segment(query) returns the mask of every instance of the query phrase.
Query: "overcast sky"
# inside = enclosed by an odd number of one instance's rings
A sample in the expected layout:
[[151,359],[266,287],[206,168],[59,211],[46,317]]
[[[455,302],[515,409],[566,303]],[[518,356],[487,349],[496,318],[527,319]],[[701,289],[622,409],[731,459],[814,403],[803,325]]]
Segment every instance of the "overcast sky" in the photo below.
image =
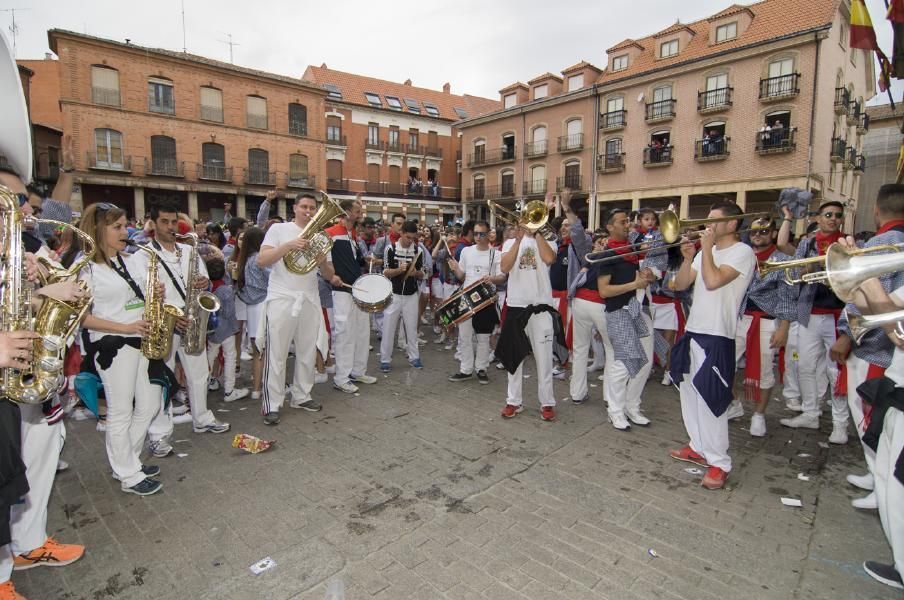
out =
[[[235,64],[300,78],[308,64],[326,63],[332,68],[400,82],[410,78],[415,85],[437,89],[449,81],[454,92],[497,98],[499,89],[517,80],[526,81],[546,71],[557,72],[583,59],[605,66],[605,49],[628,37],[644,37],[675,22],[692,22],[729,6],[732,0],[491,0],[459,0],[455,2],[431,0],[398,4],[360,0],[334,0],[330,2],[303,0],[257,0],[243,4],[210,0],[184,0],[186,44],[188,52],[229,61],[228,33],[238,45],[233,48]],[[58,0],[2,0],[2,8],[25,7],[16,13],[18,58],[41,58],[48,52],[46,30],[61,28],[122,41],[128,37],[134,44],[178,50],[183,48],[181,0],[156,0],[124,3],[120,0],[83,0],[65,3]],[[866,0],[882,48],[890,56],[892,42],[891,25],[885,20],[883,0]],[[0,12],[0,21],[8,34],[12,22],[11,13]],[[904,82],[895,82],[895,98],[901,98]]]

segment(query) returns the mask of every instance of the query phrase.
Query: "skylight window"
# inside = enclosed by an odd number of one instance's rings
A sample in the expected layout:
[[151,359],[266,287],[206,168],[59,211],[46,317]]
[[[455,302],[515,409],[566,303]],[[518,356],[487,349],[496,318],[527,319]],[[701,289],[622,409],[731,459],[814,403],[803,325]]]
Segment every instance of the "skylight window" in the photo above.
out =
[[390,109],[398,111],[402,111],[402,106],[399,98],[392,96],[387,95],[385,98]]
[[439,116],[439,111],[437,107],[431,103],[425,102],[423,103],[427,113],[432,116]]
[[467,118],[468,117],[467,113],[464,109],[455,107],[454,110],[459,117],[463,119]]
[[379,95],[374,93],[366,92],[364,94],[366,99],[371,106],[378,107],[382,107],[382,102]]
[[338,86],[333,84],[325,83],[322,87],[328,91],[328,97],[334,99],[342,99],[342,93]]
[[409,98],[405,98],[404,100],[409,112],[417,114],[421,113],[420,107],[417,101]]

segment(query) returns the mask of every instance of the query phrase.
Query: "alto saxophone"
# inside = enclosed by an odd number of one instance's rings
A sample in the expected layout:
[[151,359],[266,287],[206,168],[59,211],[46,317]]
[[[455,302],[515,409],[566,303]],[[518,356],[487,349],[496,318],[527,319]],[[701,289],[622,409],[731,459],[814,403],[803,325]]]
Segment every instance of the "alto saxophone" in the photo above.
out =
[[184,316],[183,311],[174,305],[164,303],[164,297],[157,292],[158,276],[158,256],[155,250],[142,245],[136,247],[150,255],[147,270],[144,319],[149,325],[147,334],[142,338],[141,349],[142,354],[150,360],[166,360],[171,351],[175,327],[178,320]]
[[200,355],[206,348],[207,327],[210,314],[219,310],[221,303],[215,295],[207,291],[195,288],[194,283],[199,276],[199,261],[197,247],[199,241],[196,233],[188,233],[177,238],[182,240],[189,241],[192,248],[189,258],[189,273],[186,283],[186,316],[188,323],[186,330],[182,337],[183,350],[189,355]]

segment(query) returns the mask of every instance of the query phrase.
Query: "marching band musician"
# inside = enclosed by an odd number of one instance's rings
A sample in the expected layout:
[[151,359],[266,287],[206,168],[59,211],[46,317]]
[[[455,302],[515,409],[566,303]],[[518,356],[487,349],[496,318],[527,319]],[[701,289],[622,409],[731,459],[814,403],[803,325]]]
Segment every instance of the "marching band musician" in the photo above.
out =
[[[490,337],[498,321],[497,306],[493,303],[458,324],[460,345],[460,372],[448,376],[449,381],[455,382],[469,380],[476,374],[479,384],[489,384],[487,369],[490,363]],[[501,253],[489,245],[489,224],[485,221],[477,221],[474,226],[474,234],[475,244],[464,248],[458,261],[450,257],[448,263],[458,279],[463,281],[462,287],[466,288],[486,276],[492,284],[503,283],[507,277],[499,272]],[[476,339],[476,360],[474,342],[475,335]]]
[[424,260],[423,251],[418,243],[417,225],[412,221],[404,221],[401,230],[401,236],[397,241],[386,247],[383,259],[383,273],[392,282],[393,300],[384,310],[383,327],[380,352],[380,372],[385,373],[390,372],[394,342],[400,322],[406,334],[406,347],[409,364],[416,369],[422,369],[418,341],[419,284],[425,275],[423,270]]
[[[291,342],[295,342],[295,361],[290,406],[309,411],[320,411],[322,405],[311,397],[311,390],[314,384],[314,367],[318,350],[326,356],[328,343],[319,294],[316,269],[304,274],[295,274],[287,268],[283,259],[290,251],[310,248],[310,241],[299,236],[317,211],[317,201],[313,195],[305,193],[297,195],[294,205],[294,219],[288,222],[272,224],[267,231],[257,257],[257,264],[262,267],[271,267],[264,310],[265,318],[257,332],[249,332],[258,342],[262,340],[266,354],[262,412],[265,424],[274,425],[279,424],[279,414],[286,392],[286,363]],[[319,256],[318,263],[324,278],[329,279],[334,273],[325,256]]]
[[[735,354],[736,362],[746,355],[744,381],[746,396],[754,402],[754,412],[752,416],[749,431],[752,436],[763,437],[766,433],[765,412],[775,380],[773,365],[778,351],[787,341],[791,322],[796,318],[796,300],[793,287],[786,284],[784,271],[775,271],[763,277],[755,273],[747,290],[743,313],[739,318],[735,339]],[[777,249],[773,242],[775,227],[772,219],[756,221],[750,235],[750,245],[755,254],[758,264],[767,261],[782,261],[791,258]],[[727,410],[728,420],[743,416],[743,406],[737,398]]]
[[[210,283],[204,263],[198,258],[197,270],[199,277],[194,281],[188,281],[193,268],[189,263],[191,255],[191,246],[177,242],[176,237],[179,219],[176,207],[171,202],[161,202],[150,207],[150,217],[154,223],[155,237],[147,246],[158,254],[158,280],[164,283],[166,291],[165,296],[168,303],[186,312],[186,298],[190,292],[189,286],[206,291]],[[185,331],[187,320],[183,317],[177,324],[170,355],[166,361],[169,368],[174,370],[177,355],[183,368],[191,411],[194,433],[225,433],[230,427],[228,423],[218,421],[207,405],[207,397],[210,374],[210,368],[205,351],[197,355],[188,355],[183,348],[181,333]],[[153,454],[161,459],[173,451],[169,440],[173,431],[172,404],[168,403],[166,407],[162,405],[149,430],[150,446]],[[141,251],[133,257],[146,271],[149,258],[146,252]]]
[[[734,350],[738,318],[743,299],[756,267],[756,258],[752,249],[740,241],[739,220],[714,223],[700,234],[700,252],[695,252],[695,243],[687,242],[680,246],[684,259],[675,277],[676,289],[683,290],[693,286],[692,305],[685,333],[672,349],[670,360],[670,377],[679,387],[683,420],[690,440],[687,446],[670,452],[671,458],[709,467],[701,483],[706,489],[720,489],[724,487],[731,464],[726,410],[731,402],[735,369]],[[741,209],[732,202],[718,202],[710,208],[709,218],[743,215]]]
[[[842,444],[847,442],[847,425],[849,414],[844,390],[838,389],[839,368],[838,357],[840,353],[835,347],[837,340],[837,322],[844,305],[827,286],[821,283],[800,285],[797,310],[798,334],[798,374],[801,393],[802,411],[799,416],[779,420],[782,425],[793,428],[819,429],[820,400],[824,394],[826,386],[830,385],[833,425],[833,431],[829,438],[829,443]],[[841,230],[844,217],[844,207],[839,201],[828,201],[819,206],[818,230],[813,238],[803,238],[793,253],[795,259],[824,255],[828,247],[842,237]],[[791,224],[787,220],[782,223],[777,241],[777,247],[788,255],[793,248],[788,242]],[[843,340],[839,342],[839,348],[850,343]],[[785,206],[786,218],[790,216],[790,211]]]

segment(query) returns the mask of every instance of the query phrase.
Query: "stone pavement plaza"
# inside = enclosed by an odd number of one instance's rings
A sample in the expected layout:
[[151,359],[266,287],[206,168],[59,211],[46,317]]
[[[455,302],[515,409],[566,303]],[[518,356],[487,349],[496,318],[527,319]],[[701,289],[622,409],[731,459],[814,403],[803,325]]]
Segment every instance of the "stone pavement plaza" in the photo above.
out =
[[[557,422],[540,421],[533,376],[525,380],[526,410],[514,420],[501,419],[506,374],[491,368],[491,385],[447,382],[456,367],[451,353],[429,343],[421,354],[427,369],[417,372],[396,352],[393,372],[351,397],[324,385],[314,386],[324,411],[311,413],[285,408],[279,426],[264,426],[256,402],[222,403],[220,392],[210,394],[212,408],[233,426],[228,435],[193,434],[189,425],[176,426],[176,455],[160,460],[164,492],[147,498],[122,493],[110,474],[101,435],[91,422],[70,422],[63,456],[72,466],[57,479],[49,510],[48,531],[62,541],[86,544],[85,558],[65,568],[38,568],[13,575],[18,590],[31,600],[64,599],[323,599],[330,583],[344,581],[345,599],[694,599],[901,599],[900,593],[872,581],[861,569],[863,559],[891,560],[876,512],[859,513],[848,502],[859,494],[844,481],[845,473],[862,470],[860,450],[853,442],[844,447],[820,447],[827,433],[781,429],[782,403],[771,402],[766,439],[750,438],[746,418],[730,425],[734,467],[727,490],[710,492],[666,452],[686,442],[675,388],[662,388],[655,373],[646,387],[645,409],[654,424],[620,434],[606,422],[601,383],[593,376],[592,400],[581,406],[559,402]],[[231,448],[232,435],[241,431],[279,441],[271,450],[254,456]],[[256,577],[248,567],[268,555],[278,563],[275,568]],[[803,508],[783,507],[781,497],[801,498]],[[557,398],[567,397],[567,382],[557,381]]]

